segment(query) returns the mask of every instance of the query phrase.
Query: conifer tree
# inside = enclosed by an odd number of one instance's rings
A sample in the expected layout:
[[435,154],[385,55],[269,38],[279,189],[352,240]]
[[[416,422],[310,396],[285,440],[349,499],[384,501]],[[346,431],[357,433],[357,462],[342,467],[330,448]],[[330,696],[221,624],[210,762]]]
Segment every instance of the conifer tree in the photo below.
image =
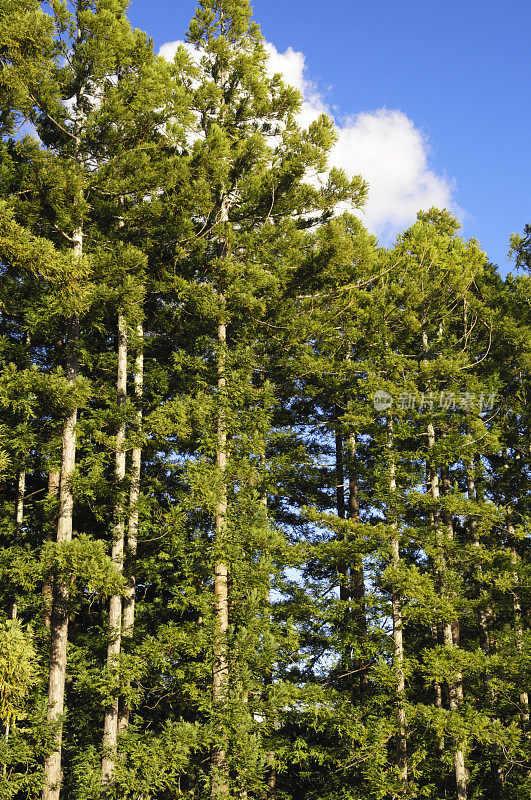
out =
[[[63,183],[71,194],[70,206],[63,205],[56,196],[44,209],[44,219],[38,220],[50,236],[71,244],[73,261],[80,276],[83,265],[83,235],[89,219],[88,197],[100,194],[112,175],[112,164],[130,145],[140,127],[137,98],[118,131],[111,123],[131,92],[150,94],[152,87],[146,84],[154,58],[143,34],[131,30],[125,17],[123,3],[96,4],[79,3],[70,14],[61,5],[53,5],[51,15],[45,14],[35,5],[8,26],[6,71],[9,79],[16,88],[17,112],[28,115],[34,123],[45,148],[40,149],[30,142],[13,146],[16,158],[34,159],[43,168],[46,161],[54,166],[53,180]],[[57,577],[55,584],[49,690],[49,721],[57,727],[56,746],[47,758],[45,769],[45,797],[58,797],[60,785],[60,749],[68,622],[68,593],[63,578]],[[69,542],[72,534],[73,499],[72,481],[75,466],[77,407],[74,402],[64,422],[57,543]],[[79,305],[70,315],[65,347],[67,380],[74,388],[78,370]],[[40,53],[29,64],[23,57],[28,44],[27,29],[35,20],[42,40]],[[144,86],[141,92],[134,76],[144,70]],[[28,198],[38,200],[39,196],[32,187],[28,187]],[[153,131],[160,120],[152,116],[148,121]]]
[[[215,332],[211,347],[216,356],[216,423],[208,449],[215,453],[214,553],[213,690],[214,737],[212,747],[211,796],[228,796],[231,773],[226,724],[222,722],[240,677],[241,665],[230,675],[231,663],[236,667],[237,626],[231,635],[229,581],[234,603],[242,587],[236,587],[239,567],[230,555],[239,526],[235,488],[242,480],[238,472],[260,455],[245,443],[250,434],[236,422],[238,414],[243,422],[241,402],[255,393],[250,370],[260,329],[256,327],[267,313],[268,299],[274,297],[282,280],[282,267],[274,266],[275,243],[293,227],[306,227],[326,216],[340,199],[356,202],[362,195],[362,183],[334,170],[322,190],[304,182],[309,170],[325,171],[327,152],[333,141],[332,124],[324,117],[302,132],[293,121],[299,100],[295,92],[284,87],[278,76],[268,79],[265,68],[266,57],[258,27],[252,22],[249,4],[244,0],[202,3],[190,25],[188,40],[199,52],[194,76],[198,84],[190,103],[196,113],[198,138],[192,149],[192,163],[203,191],[197,238],[183,262],[183,289],[196,304],[202,294],[208,305],[207,323]],[[266,421],[249,417],[248,424],[262,427]],[[259,503],[251,514],[262,516]],[[193,270],[197,278],[188,277],[185,270]],[[238,618],[234,604],[233,626]],[[266,595],[263,587],[259,592],[261,599]]]

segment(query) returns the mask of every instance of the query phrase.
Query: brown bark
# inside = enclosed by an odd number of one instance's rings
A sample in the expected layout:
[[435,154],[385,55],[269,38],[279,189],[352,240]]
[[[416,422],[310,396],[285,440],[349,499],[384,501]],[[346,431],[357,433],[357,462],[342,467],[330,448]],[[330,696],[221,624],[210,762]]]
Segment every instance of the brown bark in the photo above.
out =
[[357,473],[356,438],[356,433],[350,433],[348,439],[348,469],[349,491],[349,515],[352,520],[359,522],[360,518],[360,509],[358,491]]
[[[134,571],[137,546],[139,523],[139,510],[138,506],[140,494],[141,460],[142,450],[140,444],[142,429],[143,360],[143,326],[140,322],[137,327],[138,347],[135,363],[134,394],[136,407],[134,421],[134,428],[137,439],[132,450],[130,491],[129,496],[129,512],[126,549],[127,567],[128,575],[126,588],[123,600],[122,625],[122,639],[131,640],[134,632],[135,612],[135,596],[136,584]],[[130,710],[126,703],[122,703],[119,710],[118,729],[119,733],[127,729],[129,722]]]
[[[225,406],[226,374],[226,323],[222,317],[218,325],[218,371],[217,383],[219,403],[218,407],[216,459],[220,483],[215,516],[215,526],[216,548],[218,552],[218,560],[215,565],[214,586],[214,604],[215,620],[212,698],[214,708],[224,702],[227,695],[229,675],[227,635],[229,621],[228,612],[228,567],[223,554],[225,539],[227,504],[227,485],[226,480],[227,458],[227,426]],[[211,754],[211,798],[227,798],[229,791],[228,781],[225,771],[226,750],[223,742],[214,742]],[[225,304],[222,298],[222,313]]]
[[[442,691],[440,682],[436,680],[434,682],[434,705],[439,710],[443,709]],[[444,736],[437,740],[437,746],[438,758],[441,765],[441,769],[443,769],[445,745]],[[438,642],[438,633],[436,627],[432,631],[432,635],[436,645]]]
[[[51,579],[47,578],[44,583],[42,591],[44,611],[44,621],[47,629],[49,630],[51,625],[51,619],[53,599],[53,585]],[[48,478],[48,497],[56,497],[59,495],[60,483],[60,470],[51,469]],[[46,524],[47,529],[46,536],[46,540],[50,542],[51,534]],[[54,514],[53,519],[56,519]]]
[[[126,433],[125,418],[120,424],[116,437],[115,465],[116,497],[114,515],[113,539],[111,553],[111,557],[116,569],[121,572],[123,567],[124,537],[125,523],[123,501],[123,484],[125,479],[126,465],[125,437]],[[115,766],[118,729],[118,695],[105,709],[103,737],[103,751],[101,775],[101,787],[107,787],[113,782]],[[114,594],[109,601],[109,619],[107,655],[107,670],[116,670],[121,647],[122,601],[121,594]],[[119,410],[123,409],[126,400],[127,382],[127,327],[124,314],[121,310],[118,315],[118,355],[117,400]]]
[[[68,589],[61,575],[56,575],[54,581],[52,610],[50,628],[51,638],[49,672],[47,722],[54,727],[53,750],[45,757],[43,800],[59,800],[62,774],[61,762],[62,737],[67,656],[68,624]],[[72,536],[73,512],[74,501],[71,483],[75,468],[77,407],[69,413],[64,422],[62,438],[62,455],[57,533],[57,543],[62,544],[71,540]],[[66,373],[69,384],[73,387],[78,371],[76,346],[79,330],[79,318],[75,315],[70,319],[67,340],[67,358]],[[77,259],[81,259],[82,247],[82,234],[79,229],[74,236],[76,243],[74,251]]]
[[[395,687],[397,702],[396,713],[397,735],[397,763],[404,792],[407,791],[408,775],[406,718],[404,703],[405,697],[404,651],[403,640],[402,601],[400,591],[395,585],[392,592],[392,609],[394,653]],[[394,448],[394,433],[392,415],[387,413],[387,446],[389,461],[389,493],[391,497],[396,493],[396,470]],[[392,531],[391,540],[391,562],[394,570],[398,572],[400,565],[399,533],[394,515],[388,509],[388,522],[391,526]]]
[[266,755],[268,766],[267,785],[268,789],[268,793],[267,797],[272,799],[276,797],[277,779],[277,772],[275,766],[275,760],[273,751],[268,751]]

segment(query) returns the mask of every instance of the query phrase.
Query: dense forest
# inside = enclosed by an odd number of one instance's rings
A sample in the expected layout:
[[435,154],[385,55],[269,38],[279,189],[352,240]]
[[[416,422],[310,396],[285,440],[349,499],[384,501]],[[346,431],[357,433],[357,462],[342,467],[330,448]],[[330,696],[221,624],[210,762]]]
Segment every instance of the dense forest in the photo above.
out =
[[1,0],[0,5],[0,799],[247,800],[529,800],[531,793],[530,671],[531,377],[531,225],[509,241],[515,272],[503,278],[476,242],[459,237],[459,222],[445,210],[420,211],[414,224],[385,249],[356,217],[370,190],[365,180],[328,166],[335,125],[324,115],[304,130],[297,123],[301,95],[267,70],[267,55],[248,0],[202,0],[172,63],[154,55],[152,40],[127,22],[125,0],[49,0]]

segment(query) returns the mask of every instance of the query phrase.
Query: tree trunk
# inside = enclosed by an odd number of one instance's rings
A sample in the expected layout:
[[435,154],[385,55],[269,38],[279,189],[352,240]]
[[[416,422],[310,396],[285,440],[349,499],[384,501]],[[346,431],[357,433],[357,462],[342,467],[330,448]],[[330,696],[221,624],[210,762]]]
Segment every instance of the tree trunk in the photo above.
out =
[[[126,553],[128,577],[123,603],[122,628],[122,639],[132,640],[134,630],[135,614],[135,597],[136,583],[134,571],[137,546],[139,523],[139,510],[138,506],[140,493],[141,459],[142,450],[140,444],[142,429],[143,362],[143,326],[140,322],[137,327],[138,347],[135,363],[134,394],[136,407],[134,421],[135,434],[137,438],[132,450],[130,491],[129,498],[129,513],[127,535],[127,548]],[[119,710],[118,729],[119,733],[127,729],[129,724],[130,710],[126,703],[122,703]]]
[[336,465],[335,469],[336,487],[336,502],[337,516],[341,519],[345,519],[345,502],[344,479],[343,452],[343,438],[340,432],[336,430],[335,437],[335,445]]
[[[67,654],[68,626],[68,588],[61,575],[57,574],[54,581],[52,611],[50,627],[51,637],[48,694],[47,721],[54,729],[53,750],[45,757],[43,800],[59,800],[62,776],[61,763],[61,755]],[[57,530],[57,543],[60,545],[72,539],[73,503],[72,481],[76,459],[76,440],[77,406],[69,413],[64,422],[62,438],[62,455],[59,510]],[[79,333],[79,318],[75,315],[70,319],[67,337],[67,356],[66,375],[69,383],[72,387],[78,374],[76,346]],[[76,243],[74,250],[76,260],[81,259],[82,249],[82,234],[79,229],[74,237]]]
[[[272,750],[266,750],[267,776],[267,793],[266,797],[270,800],[274,800],[276,795],[277,775],[275,764],[275,752]],[[262,451],[260,454],[260,461],[262,477],[262,489],[260,495],[260,504],[263,510],[264,515],[267,519],[267,509],[268,503],[267,492],[265,488],[266,472],[266,465],[265,442]],[[268,576],[268,583],[266,589],[265,598],[268,626],[271,624],[270,601],[270,582]],[[271,676],[268,674],[265,681],[266,685],[271,684]]]
[[[487,609],[482,603],[478,608],[477,612],[480,646],[484,653],[488,656],[490,648],[490,641],[487,620]],[[467,465],[467,492],[469,501],[476,502],[476,496],[474,470],[474,462],[472,458]],[[475,516],[471,515],[469,521],[469,525],[472,541],[475,548],[479,549],[480,545],[477,520]],[[477,589],[480,599],[483,594],[483,571],[481,563],[479,561],[476,572]]]
[[[24,468],[18,473],[17,486],[16,513],[16,523],[17,535],[19,534],[24,520],[24,508],[25,492],[26,472]],[[8,613],[9,618],[13,620],[17,619],[18,609],[17,597],[15,596],[9,604]]]
[[[111,557],[117,570],[121,571],[123,567],[124,537],[124,518],[123,485],[125,479],[126,457],[125,444],[126,426],[125,419],[122,419],[116,437],[115,466],[116,497],[114,515],[113,539]],[[118,694],[105,710],[101,778],[102,787],[107,787],[113,782],[115,766],[118,728],[118,705],[119,701]],[[109,639],[107,649],[107,670],[112,671],[117,669],[117,661],[121,647],[122,599],[120,593],[111,597],[109,601]],[[124,314],[121,310],[118,315],[118,355],[117,400],[119,410],[122,411],[126,400],[127,384],[127,326]]]
[[[44,610],[44,620],[46,628],[49,630],[51,625],[51,619],[53,600],[53,585],[51,580],[47,577],[42,590]],[[48,497],[58,497],[60,486],[60,470],[50,470],[48,478]],[[46,522],[46,540],[51,541],[51,533]],[[52,519],[55,520],[55,514]]]
[[[513,613],[516,647],[519,653],[522,653],[523,643],[523,631],[521,605],[518,588],[519,584],[518,574],[516,569],[518,558],[516,551],[511,547],[510,554],[511,562],[513,566],[513,589],[512,593],[513,605]],[[528,691],[522,690],[519,696],[520,714],[521,726],[526,735],[529,735],[530,725],[530,712]],[[510,538],[514,538],[514,526],[509,522],[508,529]]]
[[[439,710],[443,709],[442,691],[440,682],[437,680],[434,681],[434,706]],[[438,758],[442,771],[444,768],[444,758],[445,744],[444,737],[441,737],[437,742],[437,750]],[[433,642],[438,645],[438,636],[437,627],[433,625],[432,632]],[[441,781],[441,785],[445,782]]]
[[[404,793],[407,791],[408,775],[407,748],[406,716],[404,704],[405,698],[404,652],[403,641],[402,604],[401,594],[394,584],[392,595],[393,636],[394,648],[395,688],[397,700],[396,716],[397,730],[397,763]],[[387,446],[389,457],[389,493],[392,498],[396,492],[396,470],[394,450],[394,432],[392,415],[387,413]],[[399,537],[396,521],[392,512],[388,516],[388,522],[392,527],[391,546],[391,562],[394,570],[398,572],[400,568],[400,560]]]
[[[438,572],[440,591],[444,597],[447,593],[447,587],[445,541],[445,536],[443,532],[441,522],[444,524],[447,540],[453,540],[453,527],[451,516],[444,512],[442,521],[439,510],[434,509],[434,520],[438,557]],[[454,766],[457,794],[457,800],[467,800],[467,775],[464,758],[464,743],[458,740],[455,744],[454,755]],[[463,702],[462,677],[460,673],[457,673],[448,685],[450,711],[457,713]],[[442,623],[443,627],[443,643],[446,648],[451,649],[459,645],[459,626],[457,620],[451,620],[444,619]],[[433,499],[439,499],[440,495],[437,471],[431,467],[431,486]],[[443,477],[443,493],[448,493],[450,486],[449,472],[446,467],[442,469]],[[428,441],[430,449],[435,445],[435,434],[432,422],[428,426]]]
[[[345,500],[344,477],[343,448],[343,437],[337,428],[335,436],[335,471],[336,493],[336,508],[338,519],[345,519]],[[349,594],[347,582],[348,569],[343,562],[339,567],[339,584],[340,600],[346,603],[349,598]],[[343,540],[344,536],[342,532],[339,537]]]
[[[452,647],[458,647],[460,638],[460,630],[458,618],[453,618],[450,623],[445,623],[445,636]],[[454,691],[457,701],[460,708],[463,703],[462,675],[459,671],[455,676],[450,692]],[[445,511],[443,515],[443,522],[445,527],[447,540],[450,542],[454,542],[454,533],[453,520],[451,515]],[[451,490],[450,476],[448,466],[442,467],[442,483],[443,495],[448,495]],[[455,597],[455,592],[451,596]]]
[[[427,458],[426,465],[426,472],[428,485],[428,489],[433,499],[438,500],[439,496],[439,485],[438,472],[433,467]],[[431,516],[431,521],[433,529],[437,538],[438,548],[440,552],[440,527],[439,510],[435,506]],[[435,706],[438,710],[442,710],[443,706],[441,685],[438,680],[434,680],[434,700]],[[438,757],[441,767],[441,771],[444,770],[444,760],[445,742],[444,736],[438,739],[437,745]],[[435,442],[435,432],[433,423],[429,422],[427,428],[428,450],[433,449]],[[427,334],[424,329],[422,335],[423,361],[427,361],[429,346]],[[432,625],[432,634],[435,645],[439,644],[439,637],[437,625]],[[445,783],[444,775],[441,775],[441,779],[440,786],[443,787]],[[440,570],[438,570],[439,582],[440,580]]]
[[20,529],[23,523],[24,515],[25,486],[26,480],[26,472],[24,468],[18,473],[17,490],[16,522],[17,529]]
[[[437,502],[434,506],[432,518],[438,556],[437,572],[441,595],[446,596],[446,569],[445,536],[442,529],[440,509]],[[464,742],[456,742],[454,753],[454,768],[457,791],[457,800],[467,800],[467,776],[464,759]],[[457,644],[459,636],[459,630],[457,621],[443,620],[443,640],[445,647],[452,648]],[[462,702],[462,681],[460,675],[456,675],[454,680],[450,681],[449,692],[450,711],[457,711]],[[438,471],[432,464],[428,463],[428,472],[430,489],[433,500],[438,501],[440,497]],[[435,431],[432,421],[427,425],[428,451],[433,450],[435,443]],[[427,361],[429,350],[427,331],[423,327],[422,336],[423,361]],[[453,538],[453,528],[451,519],[447,514],[445,521],[448,538]],[[445,491],[449,491],[449,474],[447,470],[443,470],[443,487]],[[440,689],[436,681],[436,701],[437,693]],[[441,754],[441,745],[441,741],[438,747]]]
[[[482,601],[477,610],[480,647],[487,658],[490,653],[490,636],[488,628],[488,614],[487,607]],[[496,761],[492,763],[493,781],[500,799],[504,797],[505,779],[502,767],[503,758],[501,748],[496,745]],[[474,460],[472,457],[467,465],[467,492],[469,501],[476,502],[477,498],[476,492]],[[469,524],[472,541],[475,548],[480,549],[477,518],[473,513],[469,519]],[[484,592],[483,569],[479,559],[476,571],[476,579],[478,596],[481,601]],[[489,674],[488,667],[485,671],[485,679],[491,704],[494,708],[495,700],[495,695]]]
[[[367,623],[366,616],[364,570],[362,555],[358,555],[350,565],[350,596],[355,605],[354,615],[356,631],[360,641],[365,644],[367,639]],[[349,502],[349,518],[356,522],[360,522],[360,512],[357,475],[356,432],[350,432],[347,442],[348,462]],[[360,680],[359,688],[361,698],[369,690],[369,682],[366,667],[363,656],[355,668],[359,672]]]
[[[440,593],[446,596],[446,568],[445,535],[442,529],[441,513],[438,504],[434,506],[432,521],[437,549],[437,573]],[[457,800],[467,800],[467,775],[465,767],[464,742],[456,742],[454,753],[454,768],[457,791]],[[456,711],[460,707],[463,697],[463,693],[461,677],[458,673],[450,683],[449,689],[450,711]],[[444,619],[443,624],[443,640],[445,647],[452,648],[459,642],[459,627],[457,622]],[[428,472],[430,489],[432,498],[438,501],[440,497],[438,470],[428,461]],[[434,450],[435,442],[435,429],[432,422],[429,421],[427,430],[428,436],[428,451]],[[429,350],[428,336],[424,328],[422,334],[422,345],[423,361],[427,361]],[[445,525],[448,538],[453,540],[453,529],[451,517],[445,515]],[[443,488],[446,493],[449,489],[449,474],[447,468],[443,472]],[[439,699],[440,688],[435,681],[436,699],[436,706]],[[441,743],[444,747],[444,742],[439,742],[439,754],[441,754]]]
[[[220,484],[215,516],[215,528],[217,559],[214,578],[214,600],[215,620],[212,698],[214,709],[225,702],[227,696],[229,675],[227,633],[229,621],[228,616],[228,569],[224,554],[227,501],[226,471],[227,467],[227,429],[225,405],[226,375],[226,322],[222,319],[218,325],[218,376],[217,380],[218,396],[217,438],[216,459]],[[211,798],[223,798],[228,796],[229,788],[225,768],[226,751],[223,742],[215,742],[212,747],[211,758]],[[222,297],[222,314],[226,303]]]

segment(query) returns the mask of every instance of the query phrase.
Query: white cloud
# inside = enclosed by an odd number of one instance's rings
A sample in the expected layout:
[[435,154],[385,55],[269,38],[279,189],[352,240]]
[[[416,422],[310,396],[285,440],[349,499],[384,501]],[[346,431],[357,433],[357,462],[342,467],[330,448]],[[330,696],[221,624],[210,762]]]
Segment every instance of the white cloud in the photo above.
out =
[[193,62],[199,63],[198,51],[193,45],[182,40],[177,40],[169,42],[163,43],[159,49],[158,54],[168,61],[173,61],[178,48],[181,46],[187,51]]
[[429,150],[426,138],[403,112],[398,110],[380,109],[374,112],[361,113],[338,128],[339,137],[331,156],[332,163],[345,169],[348,174],[360,174],[369,182],[369,197],[364,209],[363,219],[368,228],[386,241],[399,231],[407,227],[415,220],[417,212],[435,206],[460,212],[453,198],[455,185],[453,181],[437,174],[429,167],[428,158]]
[[158,55],[164,58],[168,61],[172,61],[179,45],[184,43],[177,39],[176,41],[167,42],[162,44],[158,51]]
[[[359,214],[369,229],[387,243],[399,232],[414,222],[417,212],[435,206],[449,209],[462,218],[463,213],[454,200],[455,181],[437,173],[429,166],[429,143],[425,135],[403,111],[382,108],[371,112],[364,112],[340,122],[335,121],[338,139],[331,154],[331,164],[342,168],[351,176],[361,174],[369,182],[369,197],[363,210]],[[304,99],[298,121],[305,127],[323,113],[334,116],[316,84],[308,78],[304,53],[289,48],[281,54],[272,43],[265,43],[269,58],[268,70],[271,75],[280,71],[287,83],[300,91]],[[161,46],[159,53],[168,59],[172,58],[180,42],[169,42]]]
[[[361,113],[336,125],[338,140],[331,154],[331,164],[344,169],[350,175],[361,174],[369,182],[369,197],[361,214],[363,221],[371,231],[387,241],[414,221],[417,212],[434,206],[452,209],[458,216],[463,214],[454,200],[455,182],[434,172],[429,165],[429,144],[426,137],[401,110],[378,109],[372,112]],[[289,48],[283,53],[279,53],[272,43],[266,43],[270,73],[281,72],[288,83],[298,89],[303,94],[303,104],[299,121],[304,127],[323,113],[334,116],[315,83],[307,78],[304,53]]]
[[301,92],[303,101],[298,120],[302,127],[306,127],[323,113],[330,114],[329,109],[315,83],[307,78],[305,74],[305,57],[303,53],[289,48],[282,54],[277,51],[273,44],[266,42],[265,48],[269,58],[267,68],[271,76],[278,72],[282,74],[286,84],[293,86]]

